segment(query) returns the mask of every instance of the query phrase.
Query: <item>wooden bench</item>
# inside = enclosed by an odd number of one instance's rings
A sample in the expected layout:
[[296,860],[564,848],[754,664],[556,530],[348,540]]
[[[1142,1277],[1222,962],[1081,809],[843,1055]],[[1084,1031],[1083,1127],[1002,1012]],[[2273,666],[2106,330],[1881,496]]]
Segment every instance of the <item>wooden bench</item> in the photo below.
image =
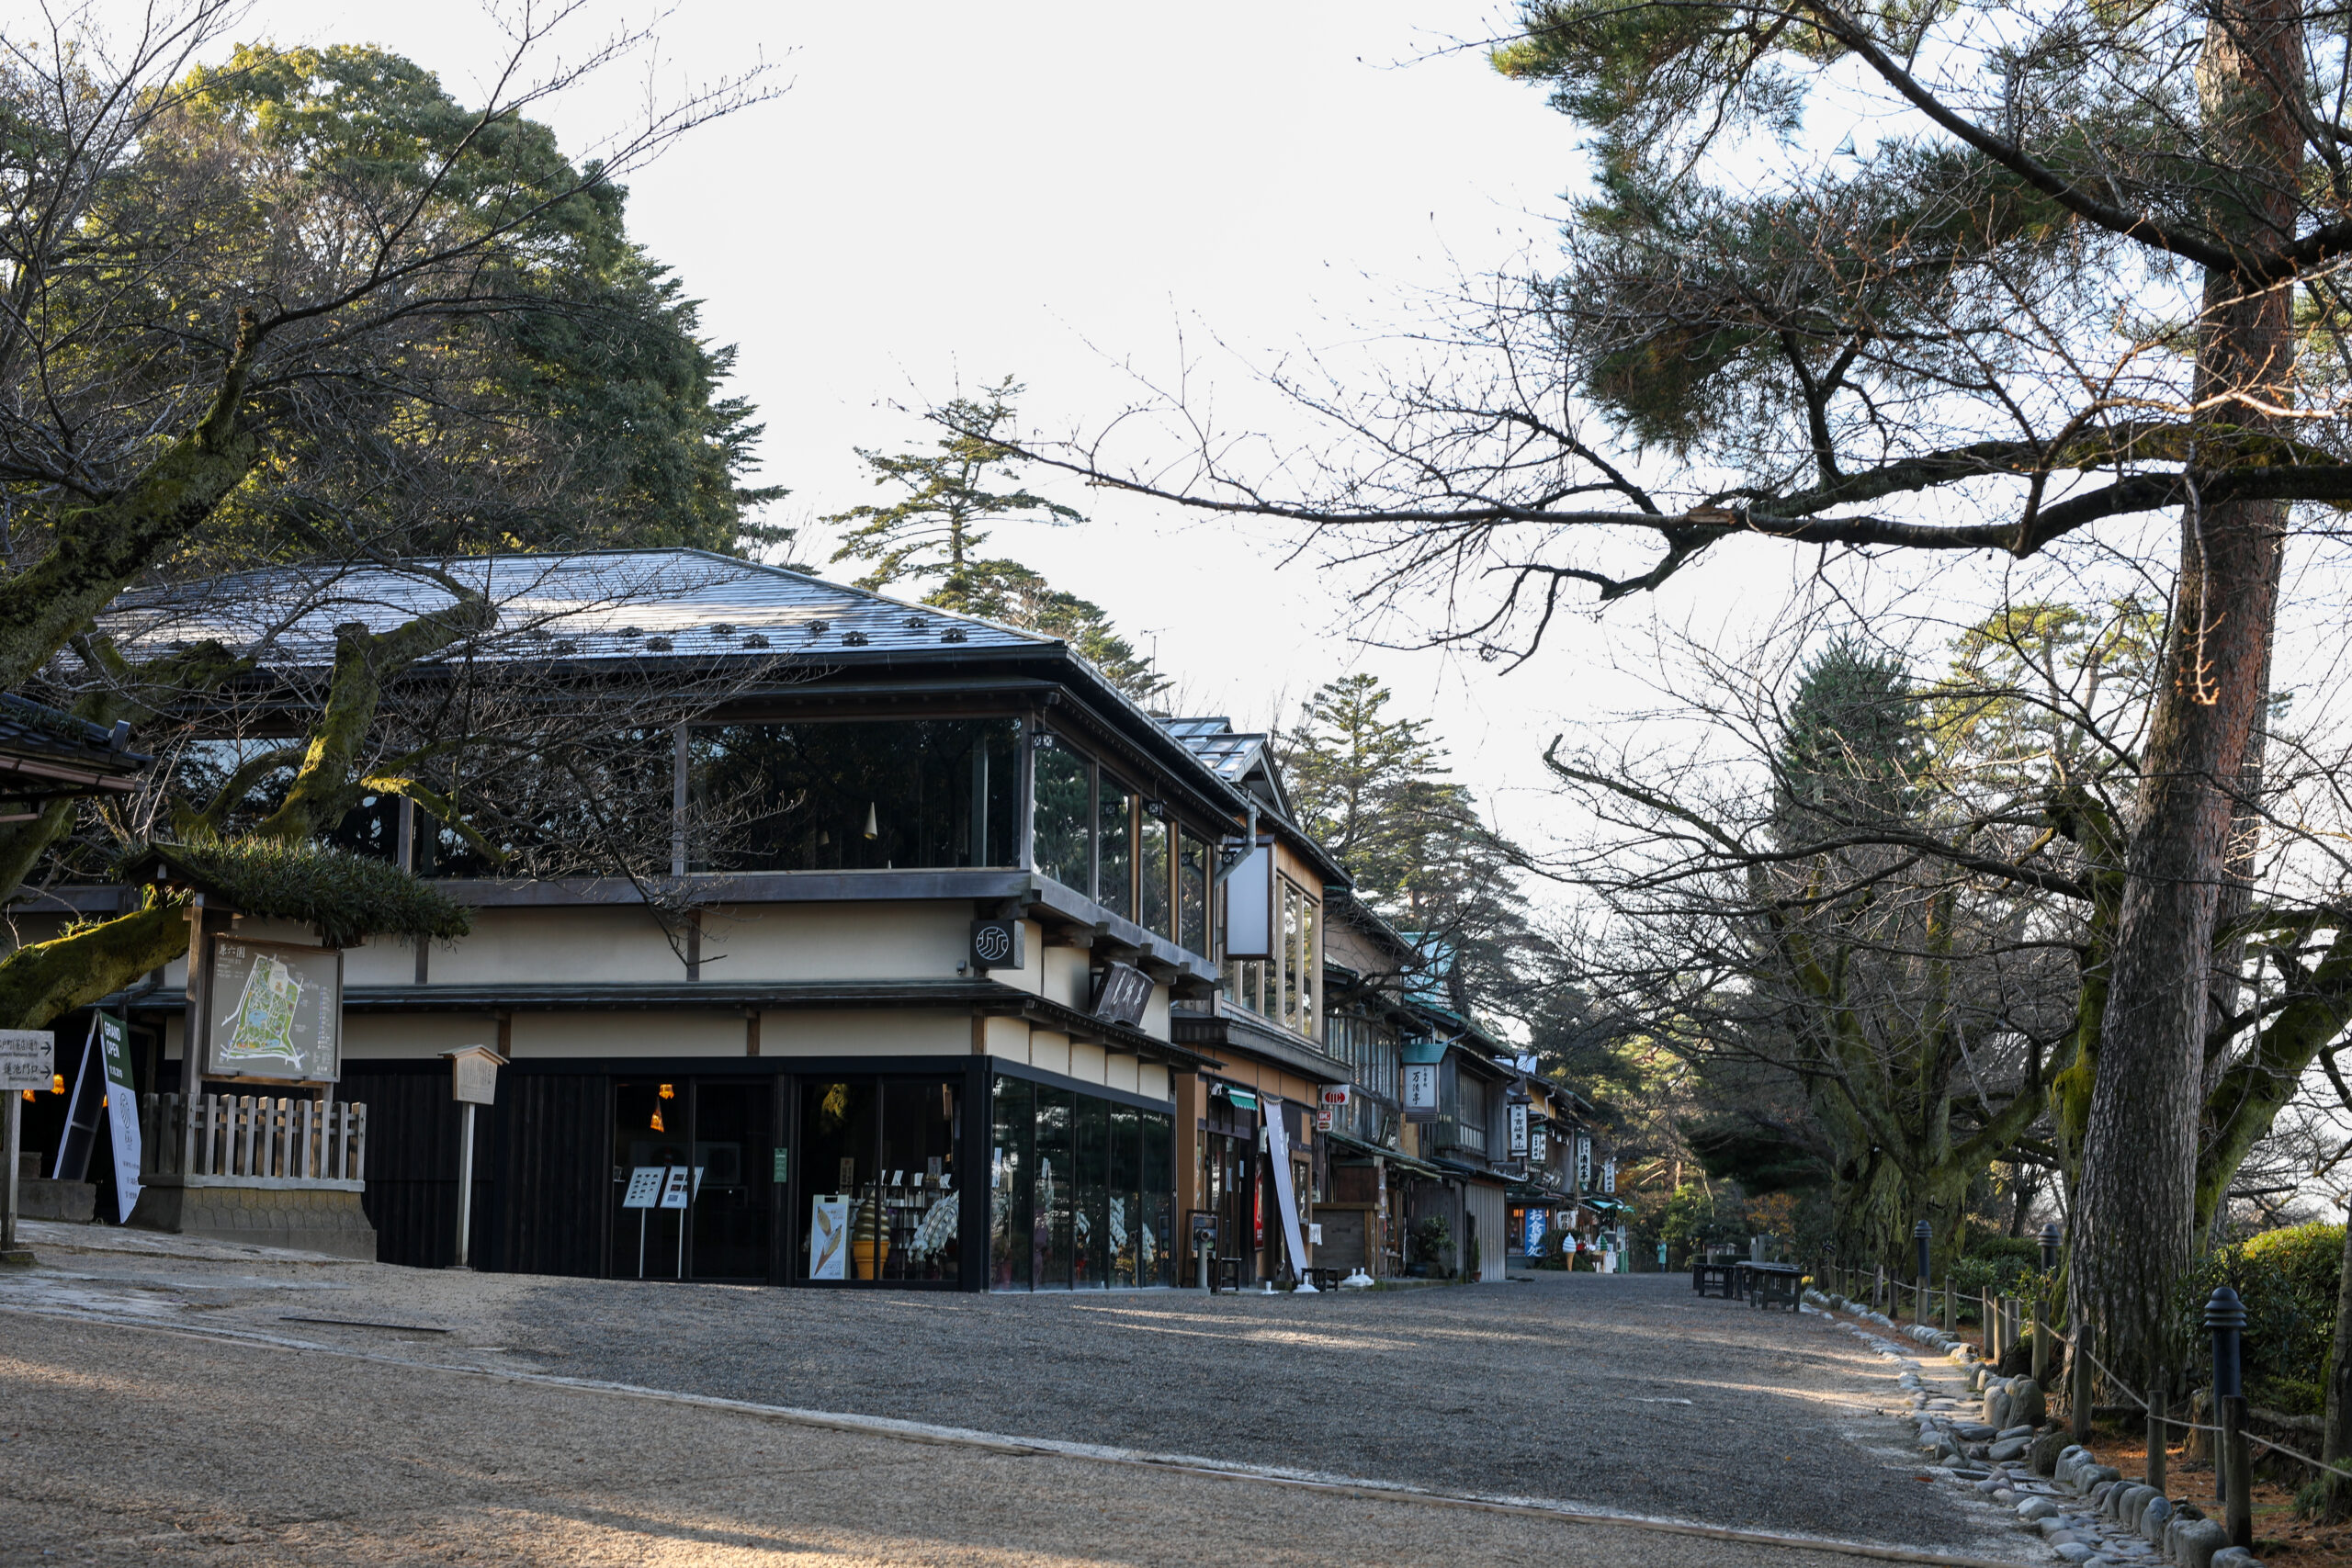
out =
[[1745,1293],[1752,1308],[1784,1306],[1793,1312],[1801,1309],[1803,1269],[1798,1265],[1756,1262],[1737,1266],[1745,1272]]
[[1702,1296],[1715,1295],[1727,1299],[1735,1299],[1738,1293],[1737,1263],[1702,1262],[1692,1263],[1693,1291]]

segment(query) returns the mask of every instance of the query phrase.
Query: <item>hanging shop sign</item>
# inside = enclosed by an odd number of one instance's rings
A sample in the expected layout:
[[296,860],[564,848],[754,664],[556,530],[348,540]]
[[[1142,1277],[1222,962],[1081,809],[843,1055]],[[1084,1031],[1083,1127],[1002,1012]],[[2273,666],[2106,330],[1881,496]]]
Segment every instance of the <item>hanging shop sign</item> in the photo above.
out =
[[1238,961],[1261,961],[1273,958],[1277,954],[1272,839],[1261,837],[1243,854],[1225,879],[1225,957]]
[[11,1092],[27,1090],[46,1091],[52,1089],[54,1075],[54,1032],[48,1031],[0,1031],[0,1090]]
[[1417,1064],[1409,1063],[1403,1066],[1401,1080],[1404,1118],[1409,1122],[1429,1122],[1436,1119],[1439,1108],[1439,1068],[1436,1063]]
[[334,1083],[339,1078],[343,951],[213,936],[203,990],[203,1056],[207,1077],[316,1084]]
[[1532,1164],[1544,1164],[1548,1158],[1548,1133],[1545,1127],[1539,1123],[1531,1127],[1529,1136],[1529,1158]]
[[971,928],[969,964],[976,972],[985,972],[998,969],[1017,970],[1024,967],[1024,931],[1023,922],[1016,918],[976,919]]
[[1530,1107],[1527,1102],[1512,1102],[1509,1107],[1510,1155],[1518,1157],[1524,1157],[1530,1155]]
[[1544,1241],[1549,1227],[1549,1212],[1540,1208],[1530,1208],[1525,1213],[1522,1247],[1523,1253],[1532,1258],[1541,1255],[1544,1248]]
[[1152,982],[1142,970],[1127,964],[1114,962],[1108,964],[1098,977],[1091,1015],[1100,1021],[1131,1027],[1140,1022],[1152,996]]
[[1320,1102],[1327,1107],[1345,1106],[1351,1100],[1351,1086],[1346,1084],[1323,1086],[1320,1094]]
[[1617,1176],[1616,1161],[1612,1159],[1605,1162],[1602,1168],[1602,1190],[1609,1194],[1614,1194],[1616,1190]]

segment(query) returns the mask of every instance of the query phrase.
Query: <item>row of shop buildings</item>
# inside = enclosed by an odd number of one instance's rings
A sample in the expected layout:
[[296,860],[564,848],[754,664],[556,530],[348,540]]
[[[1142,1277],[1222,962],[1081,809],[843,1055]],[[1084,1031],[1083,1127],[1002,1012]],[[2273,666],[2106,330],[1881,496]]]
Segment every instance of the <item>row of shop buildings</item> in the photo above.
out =
[[[364,1210],[382,1260],[437,1267],[455,1247],[459,1127],[447,1054],[480,1045],[502,1057],[467,1195],[474,1266],[503,1270],[827,1286],[1033,1291],[1256,1282],[1316,1269],[1500,1279],[1513,1256],[1578,1244],[1623,1256],[1606,1150],[1593,1111],[1442,998],[1435,939],[1396,930],[1354,898],[1344,869],[1298,828],[1270,740],[1217,718],[1148,715],[1057,640],[736,559],[673,549],[459,562],[500,609],[503,630],[456,660],[403,677],[410,696],[505,669],[518,690],[555,670],[571,716],[626,689],[645,765],[601,783],[647,798],[551,814],[551,834],[620,814],[671,823],[668,875],[503,875],[402,797],[367,797],[336,839],[432,877],[473,911],[471,934],[450,943],[373,941],[339,953],[339,1055],[325,1095],[368,1106]],[[448,600],[434,576],[375,568],[332,577],[267,573],[126,613],[121,634],[267,646],[198,757],[220,774],[305,729],[341,624],[387,628]],[[103,1004],[124,1019],[142,1093],[252,1089],[186,1067],[192,1010],[185,962]],[[315,932],[213,900],[198,939],[261,953],[315,950]],[[18,941],[123,904],[123,888],[90,885],[18,901]],[[655,733],[642,726],[643,695],[673,671],[725,694]]]

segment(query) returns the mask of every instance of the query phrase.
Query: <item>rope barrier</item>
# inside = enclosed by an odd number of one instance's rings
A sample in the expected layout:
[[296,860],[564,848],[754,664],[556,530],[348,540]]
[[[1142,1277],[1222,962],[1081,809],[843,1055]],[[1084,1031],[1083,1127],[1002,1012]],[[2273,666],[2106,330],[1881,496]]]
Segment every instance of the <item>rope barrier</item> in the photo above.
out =
[[[2352,1471],[2332,1464],[2249,1430],[2243,1434],[2247,1441],[2261,1445],[2264,1449],[2296,1461],[2324,1473],[2352,1481]],[[2134,1392],[2127,1382],[2104,1365],[2093,1352],[2084,1351],[2085,1358],[2144,1414],[2152,1413],[2146,1400]],[[2219,1426],[2176,1417],[2168,1414],[2158,1417],[2165,1425],[2222,1436],[2223,1430]],[[2067,1345],[2070,1354],[2075,1353],[2076,1335],[2058,1336],[2059,1342]]]

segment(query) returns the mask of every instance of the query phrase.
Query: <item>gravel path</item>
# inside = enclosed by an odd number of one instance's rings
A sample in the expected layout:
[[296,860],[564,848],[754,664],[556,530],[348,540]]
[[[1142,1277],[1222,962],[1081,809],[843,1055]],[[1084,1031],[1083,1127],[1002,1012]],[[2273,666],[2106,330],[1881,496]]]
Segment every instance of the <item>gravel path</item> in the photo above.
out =
[[[1535,1283],[1294,1297],[1152,1292],[1018,1297],[745,1289],[450,1274],[229,1252],[198,1258],[49,1248],[33,1276],[0,1279],[0,1309],[15,1303],[158,1325],[207,1325],[394,1357],[547,1372],[771,1404],[1394,1481],[1439,1490],[1524,1495],[1754,1529],[1801,1532],[2020,1561],[2028,1547],[2000,1513],[1948,1485],[1922,1484],[1891,1364],[1824,1320],[1695,1298],[1678,1276],[1538,1276]],[[0,1343],[46,1345],[68,1325],[15,1316]],[[288,1321],[332,1317],[384,1327]]]

